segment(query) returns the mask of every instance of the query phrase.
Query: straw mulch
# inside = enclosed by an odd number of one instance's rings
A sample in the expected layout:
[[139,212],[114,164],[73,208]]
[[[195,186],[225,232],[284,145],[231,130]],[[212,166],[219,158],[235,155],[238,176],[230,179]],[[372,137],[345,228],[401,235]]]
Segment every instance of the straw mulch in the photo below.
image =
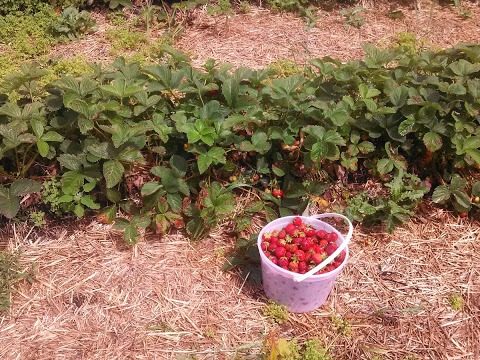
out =
[[[318,337],[324,342],[336,359],[373,359],[376,354],[383,359],[406,359],[412,354],[417,359],[476,359],[479,353],[480,323],[480,227],[478,223],[457,219],[437,209],[427,218],[414,220],[391,235],[380,233],[368,234],[356,228],[350,264],[340,277],[327,305],[309,315],[291,315],[288,323],[280,326],[261,316],[265,301],[260,288],[248,284],[239,274],[222,272],[223,255],[233,246],[224,229],[228,223],[212,232],[209,238],[195,244],[179,234],[144,240],[132,249],[119,246],[119,234],[95,222],[87,226],[81,226],[68,235],[65,231],[56,238],[37,240],[18,231],[10,241],[10,247],[20,249],[25,267],[34,264],[35,280],[33,284],[21,283],[14,297],[11,311],[0,319],[0,359],[177,359],[195,355],[195,359],[213,359],[256,358],[260,352],[265,336],[273,333],[277,336],[302,339]],[[448,300],[453,294],[464,298],[463,310],[453,310]]]
[[359,29],[346,25],[344,17],[340,14],[340,10],[330,11],[318,10],[316,26],[308,29],[304,20],[290,13],[274,13],[268,10],[257,8],[246,14],[236,14],[229,18],[221,17],[214,18],[203,12],[198,14],[193,26],[186,29],[178,44],[181,49],[190,53],[195,59],[195,64],[200,65],[209,57],[222,62],[228,62],[236,66],[263,67],[276,60],[287,59],[302,63],[311,58],[329,56],[343,60],[361,58],[364,54],[362,48],[362,43],[372,43],[385,46],[391,44],[399,32],[409,32],[415,34],[425,45],[442,48],[451,46],[461,42],[480,42],[480,7],[466,2],[461,2],[471,10],[471,18],[462,19],[453,8],[428,5],[420,11],[407,8],[400,8],[405,16],[401,19],[392,19],[387,16],[392,5],[380,2],[365,11],[362,15],[366,23]]
[[[194,10],[189,16],[192,22],[184,26],[183,32],[175,45],[193,58],[194,65],[201,66],[210,57],[220,62],[227,62],[236,66],[263,67],[277,60],[287,59],[302,63],[313,57],[331,56],[343,60],[360,58],[364,55],[362,47],[363,43],[372,43],[382,46],[391,45],[401,31],[415,34],[423,45],[436,48],[452,46],[460,42],[480,42],[480,7],[468,2],[461,3],[471,12],[470,18],[462,19],[455,8],[425,5],[419,11],[404,7],[400,8],[405,17],[401,19],[392,19],[388,17],[391,5],[380,2],[367,8],[362,14],[365,24],[359,29],[346,25],[344,17],[340,13],[341,9],[330,11],[318,10],[316,15],[318,19],[314,28],[308,28],[304,19],[292,13],[276,13],[266,9],[252,6],[247,14],[236,14],[228,17],[222,16],[214,17],[208,15],[205,9]],[[111,44],[106,37],[106,30],[114,28],[103,13],[93,13],[98,25],[98,30],[75,41],[55,46],[50,55],[54,58],[81,56],[92,62],[107,62],[112,60]],[[166,29],[154,29],[152,41],[159,38]],[[127,51],[125,55],[133,55]],[[133,19],[134,14],[128,13]]]

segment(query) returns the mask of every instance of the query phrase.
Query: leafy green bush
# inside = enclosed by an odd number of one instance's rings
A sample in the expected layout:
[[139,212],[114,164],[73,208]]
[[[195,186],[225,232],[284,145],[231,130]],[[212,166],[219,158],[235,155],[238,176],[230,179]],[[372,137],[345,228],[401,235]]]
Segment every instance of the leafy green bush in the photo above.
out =
[[[478,122],[480,110],[480,46],[461,46],[438,52],[405,53],[400,50],[382,50],[367,46],[365,60],[344,63],[328,58],[314,60],[302,73],[283,78],[273,78],[267,70],[231,69],[209,60],[202,70],[194,69],[186,56],[164,45],[163,54],[168,63],[141,65],[119,59],[110,66],[81,77],[64,76],[46,87],[48,94],[39,85],[48,72],[28,67],[6,79],[3,88],[18,93],[19,101],[9,101],[3,96],[0,105],[0,151],[3,170],[10,178],[46,175],[42,169],[54,167],[61,181],[56,207],[80,216],[91,209],[107,205],[109,217],[120,209],[128,216],[117,225],[126,230],[126,239],[133,243],[141,228],[150,226],[159,233],[184,226],[193,237],[198,237],[233,210],[233,190],[244,187],[259,189],[264,204],[257,211],[269,211],[269,217],[301,212],[310,196],[319,192],[318,185],[307,177],[321,170],[334,179],[337,175],[335,168],[341,166],[347,176],[369,176],[386,183],[389,195],[371,202],[376,214],[386,220],[389,228],[408,218],[426,190],[420,180],[428,176],[435,186],[457,172],[480,167],[480,128]],[[267,190],[282,188],[284,196],[274,197]],[[367,207],[358,216],[369,215],[372,209]]]
[[82,7],[94,5],[108,5],[112,10],[121,6],[131,6],[131,0],[0,0],[0,15],[5,15],[17,12],[21,12],[24,14],[33,14],[43,9],[45,5],[51,5],[56,7],[65,8],[72,6],[75,7]]
[[57,34],[64,36],[71,40],[77,38],[86,33],[90,32],[94,30],[96,26],[96,22],[95,21],[88,12],[84,10],[82,11],[70,6],[63,10],[61,15],[54,26],[54,29]]

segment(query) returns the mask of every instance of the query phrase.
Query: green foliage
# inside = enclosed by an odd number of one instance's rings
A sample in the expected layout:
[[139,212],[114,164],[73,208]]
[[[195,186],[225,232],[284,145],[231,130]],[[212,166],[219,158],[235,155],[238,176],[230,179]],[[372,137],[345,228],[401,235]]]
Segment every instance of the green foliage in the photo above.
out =
[[41,211],[33,211],[29,213],[29,219],[32,224],[36,227],[42,228],[46,223],[45,216],[45,212]]
[[453,310],[458,311],[462,311],[464,307],[464,303],[465,303],[463,296],[460,294],[451,294],[448,299],[449,304]]
[[306,341],[300,345],[298,343],[295,339],[290,340],[282,338],[276,338],[270,337],[266,342],[264,346],[264,355],[263,359],[268,360],[331,360],[332,358],[327,351],[317,339],[311,339]]
[[267,304],[266,304],[263,310],[263,315],[270,319],[279,324],[282,324],[288,321],[289,315],[288,311],[285,307],[285,306],[278,304],[272,301],[271,301]]
[[381,222],[385,222],[387,228],[390,232],[398,225],[408,220],[411,215],[413,215],[413,211],[427,192],[427,188],[416,175],[404,173],[401,169],[396,176],[391,181],[385,185],[388,189],[388,195],[384,195],[371,198],[365,193],[360,193],[348,200],[346,211],[347,216],[353,220],[360,222],[372,223]]
[[303,356],[303,360],[332,360],[332,358],[329,354],[326,348],[324,348],[320,342],[316,339],[312,339],[305,342],[304,345]]
[[121,54],[126,51],[130,51],[139,50],[147,44],[147,37],[143,31],[138,31],[128,28],[116,28],[107,30],[106,34],[107,40],[111,43],[113,54]]
[[57,22],[54,26],[54,31],[61,36],[67,37],[68,39],[72,40],[80,37],[84,34],[90,32],[94,30],[96,26],[96,22],[86,10],[80,11],[76,8],[70,6],[63,10]]
[[341,11],[341,15],[344,17],[345,23],[358,29],[362,27],[364,25],[365,21],[364,16],[363,18],[362,13],[366,10],[362,7],[358,6],[350,8]]
[[31,14],[36,12],[42,9],[45,5],[45,1],[43,0],[0,0],[0,15],[4,15],[15,12],[22,12],[27,14]]
[[[263,204],[259,211],[268,218],[302,212],[310,196],[320,193],[323,185],[305,180],[306,176],[321,171],[334,180],[339,168],[347,177],[368,174],[385,183],[385,194],[375,198],[362,195],[353,199],[347,211],[357,220],[373,221],[384,220],[389,230],[409,217],[426,191],[420,179],[436,176],[432,181],[445,181],[453,171],[471,170],[480,166],[480,129],[477,118],[480,111],[480,47],[462,46],[437,52],[406,53],[399,49],[382,50],[366,45],[366,59],[342,63],[330,58],[316,59],[300,73],[280,78],[267,70],[233,69],[208,61],[202,69],[193,68],[188,57],[165,44],[157,47],[159,63],[142,65],[119,59],[109,66],[93,67],[85,76],[71,70],[73,76],[61,75],[62,66],[46,69],[23,65],[18,72],[5,76],[0,99],[0,160],[7,178],[48,176],[53,167],[60,183],[43,190],[45,202],[55,212],[71,212],[80,217],[87,211],[107,206],[129,221],[120,226],[127,230],[129,242],[134,242],[144,222],[131,219],[148,218],[150,226],[160,233],[184,226],[192,238],[200,238],[210,228],[232,213],[235,193],[246,187],[260,196]],[[237,228],[239,240],[251,214],[245,212]],[[139,164],[148,174],[134,181]],[[281,189],[285,195],[279,198],[272,196],[271,189]],[[45,87],[46,79],[59,76]],[[136,38],[128,46],[139,46]]]
[[18,179],[11,184],[9,188],[3,185],[0,185],[0,214],[10,219],[14,218],[20,210],[20,201],[22,196],[33,193],[41,191],[41,184],[32,180],[28,179]]
[[0,15],[6,15],[17,12],[21,12],[24,14],[33,14],[43,9],[47,5],[51,5],[56,7],[65,8],[72,6],[77,8],[80,7],[84,7],[88,5],[108,5],[112,10],[123,6],[127,7],[132,5],[131,0],[0,0]]
[[14,254],[3,251],[0,251],[0,312],[8,310],[10,306],[10,301],[12,289],[15,283],[21,280],[29,277],[29,274],[22,271],[21,265],[19,263],[19,258],[18,254]]
[[0,43],[7,45],[13,50],[28,56],[33,56],[46,53],[56,41],[52,33],[52,29],[56,22],[56,16],[52,8],[43,4],[33,14],[13,13],[0,17]]
[[[440,185],[436,187],[432,195],[433,202],[440,204],[451,204],[458,213],[469,212],[472,207],[480,208],[480,203],[474,199],[480,196],[480,181],[475,182],[471,188],[471,196],[468,195],[467,191],[467,181],[458,174],[454,174],[451,178],[451,180],[449,184]],[[473,203],[470,199],[473,198]]]
[[350,336],[352,331],[351,326],[347,319],[341,318],[343,317],[336,315],[332,315],[331,320],[332,324],[338,334],[345,336]]
[[286,59],[282,60],[278,60],[271,63],[268,67],[268,69],[273,77],[278,77],[282,78],[291,76],[303,73],[303,68],[297,64],[293,61]]

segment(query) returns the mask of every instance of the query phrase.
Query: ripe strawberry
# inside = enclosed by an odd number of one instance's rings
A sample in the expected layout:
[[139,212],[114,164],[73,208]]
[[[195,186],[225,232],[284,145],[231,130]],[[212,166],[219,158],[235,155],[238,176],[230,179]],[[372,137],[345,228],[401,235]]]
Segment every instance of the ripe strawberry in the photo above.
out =
[[267,250],[269,246],[269,242],[265,242],[265,241],[261,243],[261,247],[264,252],[267,252]]
[[328,241],[331,242],[337,242],[335,241],[339,238],[338,237],[337,233],[333,232],[332,232],[328,234]]
[[286,244],[287,246],[287,243],[285,239],[278,239],[278,240],[277,244],[281,246],[285,247]]
[[264,240],[269,240],[271,236],[271,234],[269,233],[264,233],[262,239],[262,240],[266,241]]
[[305,261],[305,252],[302,250],[298,250],[293,254],[296,256],[297,260],[301,262],[304,261]]
[[293,235],[295,231],[296,230],[294,225],[291,223],[287,225],[284,230],[290,235]]
[[278,261],[278,266],[279,266],[285,269],[288,269],[289,262],[287,258],[285,257],[281,257]]
[[323,249],[324,248],[328,245],[328,241],[326,240],[321,240],[319,243],[319,247],[320,245]]
[[315,244],[312,246],[312,250],[316,253],[322,253],[324,252],[324,248],[319,245]]
[[294,238],[293,240],[294,244],[299,245],[297,246],[301,245],[302,239],[303,238]]
[[311,228],[307,230],[306,231],[305,233],[307,237],[315,237],[316,233],[314,229]]
[[284,230],[282,230],[278,233],[277,237],[280,239],[284,239],[286,236],[286,231]]
[[316,264],[318,265],[319,264],[324,260],[324,255],[319,253],[314,253],[312,256],[312,261]]
[[274,255],[270,254],[267,255],[268,259],[270,259],[273,263],[277,264],[277,259]]
[[269,240],[271,244],[272,243],[278,243],[278,238],[275,236],[271,236]]
[[305,253],[305,261],[308,262],[310,261],[312,256],[314,253],[313,249],[311,249]]
[[298,226],[302,225],[302,219],[299,217],[295,217],[293,220],[293,224],[297,227],[300,227]]
[[299,261],[298,265],[298,269],[300,273],[305,273],[307,270],[307,266],[306,262],[302,261]]
[[277,188],[272,190],[272,195],[277,198],[279,199],[283,197],[284,194],[282,190]]
[[337,245],[332,243],[330,243],[325,249],[326,252],[329,256],[334,253],[337,248]]
[[319,230],[316,232],[316,236],[320,239],[324,239],[327,235],[327,233],[323,230]]
[[274,252],[277,247],[277,244],[275,243],[270,243],[268,249],[269,251]]
[[290,271],[294,272],[298,272],[298,262],[292,261],[290,262],[288,268],[289,266]]
[[306,238],[301,242],[301,246],[302,250],[307,251],[311,249],[313,245],[313,241],[310,240],[312,239]]
[[292,253],[288,251],[285,253],[285,257],[289,260],[291,259],[292,255]]
[[335,262],[336,261],[340,262],[340,265],[345,259],[346,255],[346,251],[345,250],[341,252],[340,255],[339,255],[335,258]]
[[298,246],[295,244],[286,244],[285,247],[289,252],[294,253],[298,250]]
[[279,246],[275,248],[274,253],[277,258],[279,258],[285,256],[286,252],[287,252],[285,248],[283,246]]

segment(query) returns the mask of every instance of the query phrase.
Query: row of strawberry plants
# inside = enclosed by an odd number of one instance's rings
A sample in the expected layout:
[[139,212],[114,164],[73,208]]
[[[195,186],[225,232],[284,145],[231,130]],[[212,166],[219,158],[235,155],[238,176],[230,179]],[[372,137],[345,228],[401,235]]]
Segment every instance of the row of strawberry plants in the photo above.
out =
[[[5,78],[2,85],[5,94],[0,97],[0,150],[3,184],[0,189],[0,213],[11,219],[20,210],[20,197],[28,192],[39,191],[37,181],[43,181],[43,196],[37,205],[57,214],[72,213],[81,218],[87,210],[103,209],[109,219],[120,212],[129,215],[115,222],[125,230],[126,241],[134,242],[139,228],[151,226],[163,234],[171,227],[185,227],[194,236],[198,236],[233,209],[233,192],[240,188],[259,189],[264,202],[257,207],[272,217],[302,211],[309,194],[318,194],[323,184],[309,180],[320,168],[334,179],[340,167],[350,179],[375,178],[403,190],[396,206],[402,207],[402,200],[419,200],[426,192],[419,179],[443,186],[437,193],[438,202],[458,199],[458,193],[463,193],[459,210],[469,210],[474,204],[463,190],[478,192],[478,186],[471,188],[467,185],[453,194],[446,185],[453,174],[479,169],[480,164],[480,45],[463,46],[415,55],[367,46],[364,60],[343,63],[330,58],[316,59],[299,74],[285,78],[276,78],[267,70],[235,69],[208,61],[201,70],[193,68],[186,56],[165,47],[165,63],[142,65],[118,59],[109,67],[94,66],[92,73],[78,78],[64,77],[45,87],[40,85],[45,72],[32,66]],[[389,212],[397,208],[388,202]],[[274,195],[264,190],[275,189]]]

